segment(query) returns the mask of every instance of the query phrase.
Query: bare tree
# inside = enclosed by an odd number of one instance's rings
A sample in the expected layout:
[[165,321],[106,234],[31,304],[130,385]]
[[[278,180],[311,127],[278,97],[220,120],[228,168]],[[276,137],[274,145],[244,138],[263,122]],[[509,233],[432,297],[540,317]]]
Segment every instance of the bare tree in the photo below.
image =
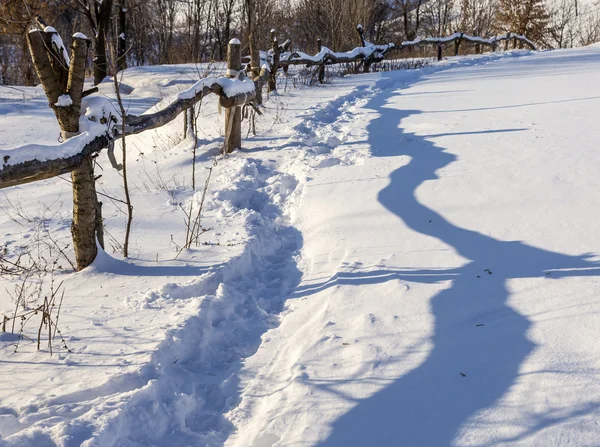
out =
[[94,85],[98,84],[108,75],[107,44],[107,36],[109,32],[112,13],[113,0],[105,0],[101,2],[94,0],[77,0],[77,4],[79,5],[79,9],[86,17],[90,28],[94,36],[94,50],[93,69]]
[[581,12],[578,18],[577,31],[577,44],[583,46],[589,45],[600,41],[600,10],[588,10],[585,15]]
[[536,41],[542,41],[547,31],[549,20],[549,15],[547,11],[543,0],[499,0],[497,18],[499,29],[503,31],[516,33]]
[[497,11],[497,5],[495,0],[461,0],[460,23],[460,31],[476,36],[485,37],[492,35],[497,27],[495,23]]
[[433,0],[426,3],[423,13],[423,27],[427,36],[443,36],[453,32],[454,30],[454,21],[456,17],[455,0]]
[[422,7],[425,2],[424,0],[393,0],[392,6],[395,10],[401,19],[402,25],[403,38],[410,41],[415,39],[420,31],[422,15]]

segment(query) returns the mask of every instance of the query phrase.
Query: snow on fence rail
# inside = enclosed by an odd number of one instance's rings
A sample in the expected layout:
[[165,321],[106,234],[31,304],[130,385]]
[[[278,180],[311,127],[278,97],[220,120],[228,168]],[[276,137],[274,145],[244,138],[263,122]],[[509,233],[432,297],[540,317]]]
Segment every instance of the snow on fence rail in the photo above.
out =
[[435,37],[421,38],[410,41],[406,41],[399,45],[398,49],[429,44],[446,44],[452,42],[456,42],[455,53],[457,56],[459,46],[462,40],[477,44],[489,46],[495,51],[499,42],[506,41],[505,51],[508,49],[508,44],[510,40],[518,41],[528,46],[533,50],[537,49],[535,44],[530,40],[524,36],[512,33],[504,34],[485,39],[481,37],[468,35],[462,32],[456,32],[450,36],[444,37]]
[[[383,60],[387,54],[393,50],[399,50],[417,46],[447,44],[455,41],[455,54],[458,55],[458,51],[461,41],[467,41],[476,44],[489,46],[495,51],[499,42],[505,41],[508,46],[510,40],[519,41],[536,51],[536,45],[524,36],[512,33],[486,38],[466,34],[462,32],[458,32],[446,37],[435,37],[421,38],[410,41],[405,41],[398,45],[391,43],[384,45],[376,45],[366,42],[365,46],[356,48],[347,52],[335,52],[324,46],[320,48],[319,52],[313,56],[302,52],[285,52],[280,55],[279,65],[285,67],[292,65],[304,65],[308,67],[319,65],[328,65],[340,63],[355,62],[363,59],[365,68],[373,63]],[[273,53],[269,51],[268,55],[271,57]],[[363,36],[359,27],[359,34]]]
[[468,35],[463,32],[458,32],[446,37],[435,37],[421,38],[410,41],[405,41],[398,45],[391,43],[383,45],[376,45],[369,42],[364,38],[362,26],[358,24],[357,29],[363,45],[347,52],[335,52],[325,46],[320,45],[322,40],[318,39],[318,54],[312,55],[299,51],[287,51],[291,43],[288,39],[283,45],[277,45],[277,41],[272,34],[273,48],[264,54],[264,61],[270,63],[272,76],[280,68],[286,70],[291,65],[320,66],[319,81],[323,83],[323,66],[328,65],[361,61],[365,71],[369,71],[369,67],[374,63],[382,61],[392,50],[401,50],[405,48],[428,45],[438,45],[438,60],[441,60],[441,45],[455,42],[455,55],[459,54],[460,44],[464,41],[491,47],[495,52],[499,42],[506,41],[504,50],[508,50],[508,45],[511,40],[521,42],[536,51],[536,45],[530,40],[524,36],[512,33],[503,34],[489,38]]
[[[308,67],[318,65],[322,66],[340,63],[347,63],[361,61],[365,71],[369,71],[369,66],[376,62],[379,62],[385,58],[386,54],[395,48],[395,44],[391,43],[383,45],[376,45],[367,41],[364,36],[362,25],[357,25],[357,31],[363,45],[347,52],[335,52],[325,46],[322,46],[320,38],[318,41],[319,50],[317,54],[313,56],[302,52],[297,52],[283,51],[288,48],[280,48],[278,53],[275,46],[268,53],[272,67],[280,67],[286,70],[291,65],[304,65]],[[322,83],[322,74],[319,78]],[[288,40],[285,45],[289,46]]]
[[[88,157],[108,147],[117,138],[138,133],[165,125],[208,95],[213,93],[219,96],[220,105],[227,109],[233,108],[250,103],[255,99],[256,89],[254,82],[240,72],[232,79],[224,77],[209,77],[198,80],[190,89],[178,94],[168,106],[154,113],[140,116],[127,116],[126,126],[120,125],[120,118],[104,116],[101,110],[92,111],[88,118],[93,122],[82,129],[82,133],[76,135],[57,145],[45,145],[29,144],[14,149],[0,151],[0,189],[50,178],[73,171]],[[233,46],[240,46],[234,42]]]
[[362,60],[372,62],[370,63],[381,61],[390,50],[394,48],[394,43],[384,45],[376,45],[370,44],[364,47],[359,47],[347,52],[335,52],[324,46],[321,49],[316,55],[312,56],[302,52],[288,52],[281,54],[281,59],[278,63],[282,66],[297,65],[315,66],[313,65],[345,63]]
[[58,145],[43,145],[31,144],[8,150],[0,150],[0,159],[3,163],[0,167],[0,189],[17,185],[54,177],[71,171],[81,164],[84,158],[100,151],[109,146],[112,140],[124,136],[136,134],[165,125],[206,96],[213,93],[218,95],[221,107],[228,108],[244,105],[255,98],[255,85],[250,79],[233,79],[208,77],[200,80],[192,88],[177,95],[176,99],[166,107],[155,113],[135,117],[129,116],[124,130],[119,124],[96,125]]

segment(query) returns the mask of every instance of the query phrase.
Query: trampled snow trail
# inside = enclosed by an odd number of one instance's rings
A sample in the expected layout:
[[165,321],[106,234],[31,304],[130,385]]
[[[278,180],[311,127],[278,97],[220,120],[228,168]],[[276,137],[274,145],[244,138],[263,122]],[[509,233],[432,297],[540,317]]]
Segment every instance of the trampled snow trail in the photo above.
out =
[[[344,104],[352,113],[333,114],[337,119],[319,126],[340,141],[336,153],[370,150],[372,156],[356,167],[322,163],[303,197],[297,225],[304,237],[302,268],[304,276],[281,326],[268,333],[268,340],[246,364],[241,405],[230,416],[239,430],[226,445],[262,447],[291,445],[356,446],[433,445],[596,445],[600,436],[595,420],[600,415],[599,356],[592,315],[564,314],[572,305],[600,311],[597,301],[590,302],[590,291],[599,285],[600,267],[594,256],[579,253],[599,251],[600,241],[595,236],[595,211],[600,203],[594,188],[589,187],[600,164],[592,117],[600,102],[600,51],[588,50],[549,53],[444,71],[424,77],[407,89],[399,89],[407,78],[397,73],[385,73],[376,85],[354,91],[354,104]],[[353,129],[354,139],[338,138],[344,127]]]
[[[261,160],[243,157],[231,157],[219,180],[224,185],[212,198],[223,219],[241,219],[250,239],[240,255],[187,284],[166,284],[156,291],[149,293],[145,299],[149,306],[163,306],[169,302],[182,300],[190,316],[178,327],[170,330],[148,364],[138,372],[108,383],[97,392],[91,391],[82,395],[52,400],[29,419],[29,427],[21,426],[21,432],[7,439],[8,445],[23,446],[53,445],[53,439],[67,440],[67,445],[110,446],[221,445],[233,429],[222,414],[237,403],[237,372],[240,360],[255,352],[263,333],[275,325],[275,318],[282,309],[284,300],[299,282],[300,276],[294,257],[302,242],[299,233],[290,227],[277,204],[293,195],[298,182],[291,176],[280,173]],[[94,264],[96,269],[110,268],[111,259],[97,259]],[[46,421],[52,414],[60,414],[60,420]]]

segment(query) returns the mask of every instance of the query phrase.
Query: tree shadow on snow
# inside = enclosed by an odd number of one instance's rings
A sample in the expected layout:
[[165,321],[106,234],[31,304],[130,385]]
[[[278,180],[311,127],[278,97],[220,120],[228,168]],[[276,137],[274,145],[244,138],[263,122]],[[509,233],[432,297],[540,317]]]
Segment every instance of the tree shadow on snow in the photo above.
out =
[[[381,116],[368,124],[369,142],[374,156],[383,157],[409,156],[412,161],[391,173],[389,185],[379,192],[379,202],[400,218],[414,231],[439,239],[469,261],[459,268],[435,271],[395,271],[369,272],[365,279],[353,273],[343,274],[333,280],[352,282],[374,281],[382,282],[394,277],[419,282],[450,280],[452,285],[431,298],[431,310],[435,321],[431,352],[423,363],[367,399],[357,401],[356,406],[333,423],[331,436],[319,445],[324,447],[371,446],[442,446],[451,445],[466,422],[478,412],[492,406],[507,392],[518,377],[521,364],[536,346],[526,337],[531,322],[508,304],[510,294],[506,282],[516,278],[559,278],[567,276],[600,276],[600,265],[591,260],[592,255],[572,256],[536,248],[519,241],[503,241],[454,225],[439,214],[418,201],[415,190],[425,182],[437,179],[436,172],[454,162],[457,157],[419,136],[405,132],[399,126],[403,119],[420,112],[386,107],[388,99],[398,95],[385,76],[381,81],[382,92],[371,99],[365,107],[379,112]],[[296,292],[301,295],[311,293],[331,285],[327,281]],[[551,418],[527,423],[537,430],[557,421]]]

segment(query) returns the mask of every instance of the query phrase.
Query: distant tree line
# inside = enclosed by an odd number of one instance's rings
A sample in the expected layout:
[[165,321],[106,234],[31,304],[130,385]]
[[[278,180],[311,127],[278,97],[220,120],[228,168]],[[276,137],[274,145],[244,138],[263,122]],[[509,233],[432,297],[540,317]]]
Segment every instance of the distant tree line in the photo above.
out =
[[486,37],[506,32],[524,35],[544,48],[562,48],[586,45],[600,40],[600,1],[582,4],[581,0],[242,0],[5,0],[0,3],[0,83],[32,85],[37,82],[27,49],[25,35],[38,14],[62,35],[66,45],[70,45],[70,35],[80,30],[91,38],[94,77],[97,82],[113,70],[136,65],[167,64],[224,60],[228,41],[233,37],[241,37],[244,54],[249,54],[249,23],[253,30],[253,39],[260,50],[271,48],[270,29],[276,29],[281,40],[291,39],[294,50],[317,52],[317,38],[321,38],[324,45],[336,51],[344,51],[359,45],[355,28],[360,22],[368,40],[374,43],[400,42],[421,37],[438,37],[461,31],[472,35]]

